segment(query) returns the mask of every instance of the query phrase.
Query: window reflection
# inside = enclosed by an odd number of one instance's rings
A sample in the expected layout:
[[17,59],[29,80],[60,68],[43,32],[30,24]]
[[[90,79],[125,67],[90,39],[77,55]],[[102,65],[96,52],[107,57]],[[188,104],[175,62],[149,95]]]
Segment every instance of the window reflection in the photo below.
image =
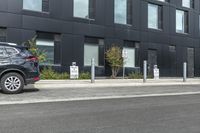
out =
[[35,11],[42,11],[42,0],[23,0],[23,9]]
[[158,6],[157,5],[149,4],[148,5],[148,28],[158,29]]
[[176,32],[184,33],[184,11],[178,10],[176,10]]
[[122,24],[127,24],[127,0],[115,0],[114,7],[115,5],[114,13],[115,11],[115,17],[114,15],[115,21],[114,19],[115,23]]
[[87,18],[89,18],[89,0],[74,0],[74,17]]

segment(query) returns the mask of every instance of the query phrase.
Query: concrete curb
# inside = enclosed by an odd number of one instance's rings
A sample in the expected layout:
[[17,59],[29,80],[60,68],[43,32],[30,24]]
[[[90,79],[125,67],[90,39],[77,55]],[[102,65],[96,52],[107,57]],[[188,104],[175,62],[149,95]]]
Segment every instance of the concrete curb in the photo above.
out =
[[138,86],[136,87],[142,86],[140,87],[147,86],[172,86],[179,85],[177,86],[188,85],[200,85],[200,79],[188,79],[188,81],[186,82],[182,82],[182,79],[168,79],[152,80],[152,79],[147,81],[147,83],[143,83],[142,80],[124,80],[120,79],[114,80],[107,79],[105,80],[96,80],[96,82],[92,84],[90,81],[91,80],[42,80],[38,82],[34,85],[34,87],[39,88],[44,88],[42,89],[49,88],[82,88],[89,87],[87,88],[100,87],[131,87]]
[[118,99],[135,98],[152,97],[159,97],[163,96],[161,97],[168,96],[174,96],[191,95],[200,94],[200,92],[183,92],[181,93],[170,93],[154,94],[144,94],[136,95],[132,95],[120,96],[122,95],[116,96],[105,96],[91,97],[87,97],[71,98],[55,99],[41,99],[33,100],[17,101],[4,101],[0,102],[0,106],[5,105],[14,105],[19,104],[17,105],[24,104],[28,104],[43,103],[47,103],[64,102],[80,101],[95,100],[101,100]]

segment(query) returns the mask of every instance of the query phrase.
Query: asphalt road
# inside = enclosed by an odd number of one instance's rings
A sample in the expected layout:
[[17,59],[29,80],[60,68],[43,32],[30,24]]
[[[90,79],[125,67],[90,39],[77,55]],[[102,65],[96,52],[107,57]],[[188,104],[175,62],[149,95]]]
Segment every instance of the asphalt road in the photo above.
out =
[[200,133],[200,95],[187,95],[183,96],[174,96],[156,97],[136,98],[122,99],[100,100],[84,101],[66,102],[44,103],[35,104],[15,105],[4,105],[0,106],[0,133]]

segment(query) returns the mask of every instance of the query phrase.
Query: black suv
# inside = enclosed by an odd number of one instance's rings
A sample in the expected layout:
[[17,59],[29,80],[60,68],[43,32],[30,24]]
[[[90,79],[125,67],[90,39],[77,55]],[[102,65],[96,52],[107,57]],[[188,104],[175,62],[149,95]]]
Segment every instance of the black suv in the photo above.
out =
[[3,92],[3,93],[10,94],[14,94],[19,93],[23,90],[24,86],[24,85],[31,84],[32,84],[39,80],[39,68],[38,59],[29,52],[26,47],[15,45],[17,44],[10,43],[6,43],[0,42],[0,87]]

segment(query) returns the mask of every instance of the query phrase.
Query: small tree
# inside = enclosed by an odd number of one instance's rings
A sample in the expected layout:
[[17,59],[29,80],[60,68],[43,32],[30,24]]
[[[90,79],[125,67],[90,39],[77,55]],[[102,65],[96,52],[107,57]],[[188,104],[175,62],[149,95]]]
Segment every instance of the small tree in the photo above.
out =
[[113,45],[108,51],[107,49],[106,56],[106,60],[109,64],[112,70],[112,76],[110,77],[115,78],[116,78],[118,74],[119,71],[123,65],[122,50],[119,46],[117,46]]
[[39,49],[36,44],[36,40],[37,36],[34,36],[33,38],[24,43],[24,45],[28,47],[29,50],[32,54],[38,58],[39,62],[43,62],[46,61],[46,52]]

